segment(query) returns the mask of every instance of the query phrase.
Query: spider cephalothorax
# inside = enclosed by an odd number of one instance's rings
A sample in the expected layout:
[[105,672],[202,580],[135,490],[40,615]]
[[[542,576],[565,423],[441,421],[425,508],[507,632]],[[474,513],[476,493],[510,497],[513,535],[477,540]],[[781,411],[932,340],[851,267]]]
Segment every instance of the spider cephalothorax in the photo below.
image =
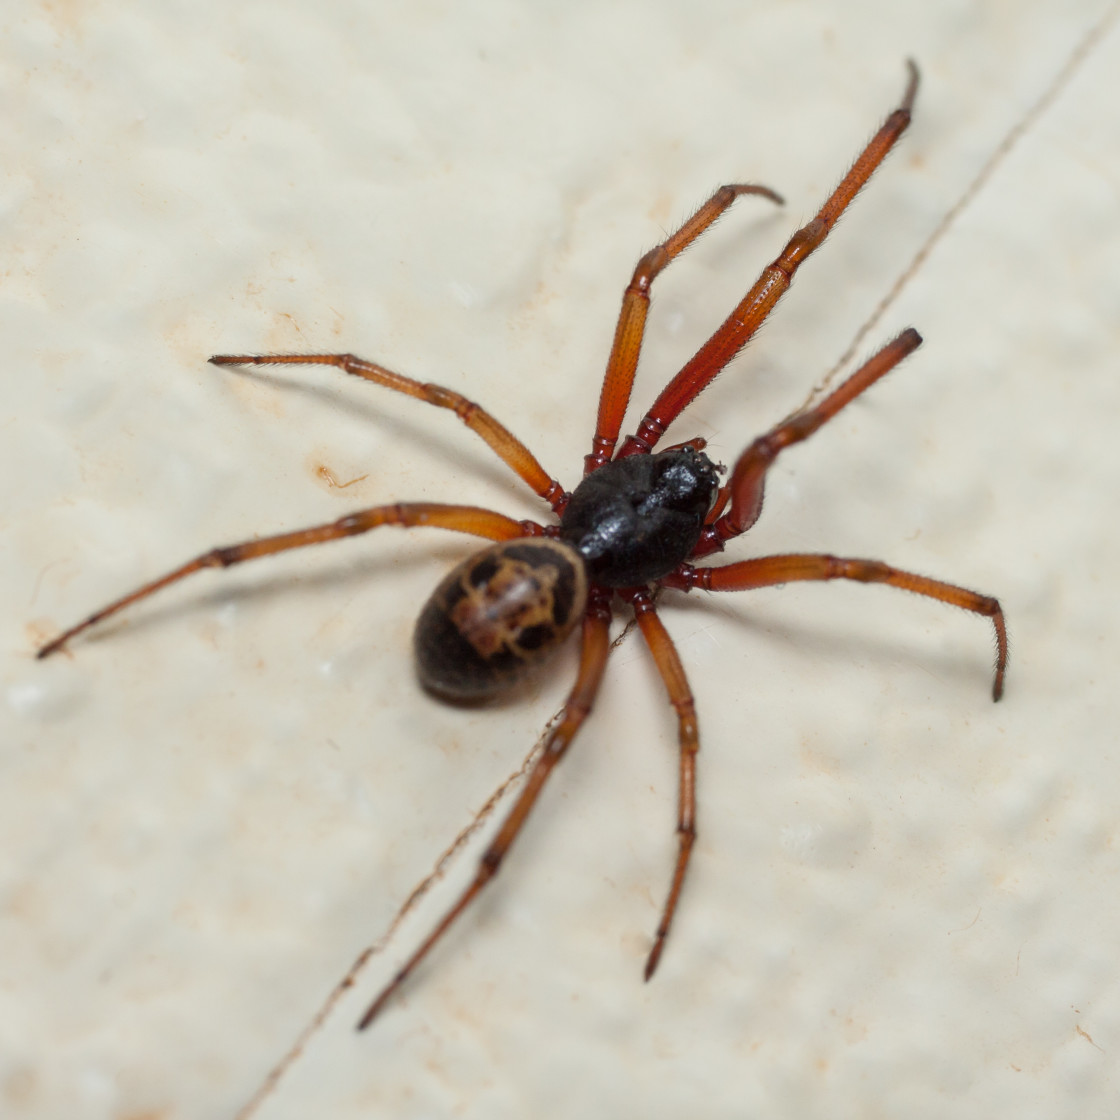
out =
[[640,353],[652,281],[742,194],[782,199],[766,186],[735,184],[722,187],[672,235],[640,259],[625,292],[601,393],[595,432],[580,484],[570,494],[507,429],[483,409],[451,390],[413,380],[349,354],[215,356],[214,364],[324,364],[454,412],[558,515],[558,524],[518,521],[491,510],[449,504],[403,503],[364,509],[334,522],[209,551],[91,615],[38,650],[47,657],[88,626],[205,567],[224,567],[275,553],[367,532],[385,525],[440,527],[498,543],[465,560],[443,581],[421,613],[414,638],[419,675],[428,689],[455,699],[485,699],[523,676],[583,624],[577,679],[509,814],[484,853],[474,880],[372,1003],[359,1025],[365,1027],[498,869],[554,768],[593,706],[609,650],[608,628],[616,599],[631,608],[677,713],[680,767],[676,866],[644,973],[648,980],[657,966],[676,908],[696,835],[696,759],[699,743],[694,703],[679,656],[653,604],[657,589],[735,591],[801,580],[843,579],[892,585],[988,617],[996,628],[997,651],[993,699],[1001,697],[1008,641],[1001,608],[994,598],[873,561],[820,554],[771,555],[710,567],[691,565],[749,529],[760,513],[766,472],[783,449],[805,439],[921,344],[916,330],[904,330],[826,397],[760,436],[740,456],[723,488],[699,438],[658,453],[653,451],[664,432],[758,330],[807,257],[814,251],[908,126],[919,78],[912,62],[904,96],[814,218],[797,231],[724,322],[669,383],[615,455]]
[[612,588],[645,585],[668,574],[692,554],[719,489],[716,468],[702,451],[688,445],[654,454],[638,454],[616,459],[590,472],[576,488],[561,515],[559,535],[583,556],[591,581]]

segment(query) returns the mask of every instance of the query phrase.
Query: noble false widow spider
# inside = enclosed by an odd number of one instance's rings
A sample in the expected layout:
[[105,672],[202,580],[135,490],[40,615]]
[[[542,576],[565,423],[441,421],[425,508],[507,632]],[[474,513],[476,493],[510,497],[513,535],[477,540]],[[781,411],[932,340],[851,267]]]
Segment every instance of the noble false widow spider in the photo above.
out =
[[557,524],[518,521],[487,509],[452,504],[400,503],[362,510],[327,524],[214,549],[97,611],[41,648],[37,657],[48,657],[93,624],[203,568],[221,568],[296,548],[353,536],[387,525],[439,527],[497,542],[453,569],[419,614],[414,645],[420,679],[429,690],[453,700],[491,698],[537,665],[577,627],[583,627],[577,679],[512,808],[486,850],[471,884],[368,1008],[359,1025],[366,1028],[421,960],[496,873],[550,776],[592,708],[610,650],[608,629],[615,598],[631,607],[679,722],[678,852],[669,891],[645,966],[647,981],[656,969],[675,913],[696,835],[695,770],[699,743],[694,701],[679,657],[654,605],[655,589],[737,591],[791,582],[843,579],[892,585],[988,617],[994,623],[997,645],[993,700],[1002,692],[1008,649],[1003,615],[997,599],[870,560],[811,554],[769,555],[716,567],[692,566],[750,528],[760,515],[766,472],[783,449],[808,437],[921,345],[916,330],[905,329],[814,407],[807,407],[754,440],[740,456],[724,486],[701,437],[655,452],[663,432],[749,341],[789,286],[799,266],[820,243],[907,128],[918,85],[917,67],[908,61],[908,83],[901,103],[885,121],[815,217],[795,233],[729,316],[661,392],[632,435],[616,448],[639,357],[653,280],[743,194],[783,202],[770,188],[748,184],[724,185],[672,235],[641,258],[625,291],[603,383],[594,436],[579,485],[569,493],[506,428],[478,405],[439,385],[423,384],[349,354],[212,356],[214,365],[259,364],[326,365],[454,412],[557,515]]

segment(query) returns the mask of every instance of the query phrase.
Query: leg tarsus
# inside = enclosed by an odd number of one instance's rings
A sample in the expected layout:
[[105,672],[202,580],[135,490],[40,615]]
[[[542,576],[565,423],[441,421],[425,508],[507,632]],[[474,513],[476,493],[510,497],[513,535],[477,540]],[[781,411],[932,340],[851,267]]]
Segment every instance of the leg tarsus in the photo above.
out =
[[644,981],[648,982],[654,974],[659,964],[675,910],[695,841],[695,826],[687,830],[678,829],[678,854],[677,861],[667,903],[654,937],[654,942],[648,955],[643,974]]

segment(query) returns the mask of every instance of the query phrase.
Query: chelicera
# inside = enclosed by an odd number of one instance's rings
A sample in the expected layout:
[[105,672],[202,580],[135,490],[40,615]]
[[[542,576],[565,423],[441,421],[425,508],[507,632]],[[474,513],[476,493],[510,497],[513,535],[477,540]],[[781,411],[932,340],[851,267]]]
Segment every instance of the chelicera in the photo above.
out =
[[204,568],[222,568],[284,551],[366,533],[382,526],[443,528],[495,542],[452,570],[420,613],[414,643],[419,676],[430,691],[459,701],[490,698],[536,667],[577,628],[581,629],[579,668],[571,693],[509,812],[484,853],[473,881],[369,1007],[359,1026],[365,1027],[496,873],[553,771],[593,707],[610,649],[608,627],[616,601],[631,608],[677,715],[679,744],[678,852],[664,907],[644,969],[647,981],[656,969],[676,911],[696,835],[696,761],[699,743],[695,706],[682,663],[654,603],[656,590],[729,592],[804,580],[844,579],[895,586],[986,617],[994,624],[997,646],[993,699],[1000,699],[1007,659],[1007,635],[997,599],[875,561],[818,554],[769,555],[718,566],[695,566],[754,525],[761,511],[766,472],[785,448],[807,438],[920,345],[920,335],[910,328],[888,343],[831,393],[755,439],[737,459],[725,485],[699,437],[661,451],[655,450],[664,432],[753,336],[787,288],[800,265],[820,243],[907,128],[917,89],[918,69],[910,62],[904,96],[814,218],[796,232],[728,317],[662,391],[632,434],[617,446],[641,349],[652,282],[742,194],[783,201],[766,186],[724,185],[673,234],[640,259],[626,288],[600,396],[597,422],[582,481],[570,493],[542,467],[534,455],[488,412],[453,391],[416,381],[348,354],[214,356],[213,364],[323,364],[452,411],[552,509],[557,522],[517,521],[493,510],[452,504],[402,503],[364,509],[327,524],[214,549],[104,607],[39,649],[40,659],[58,651],[89,626]]

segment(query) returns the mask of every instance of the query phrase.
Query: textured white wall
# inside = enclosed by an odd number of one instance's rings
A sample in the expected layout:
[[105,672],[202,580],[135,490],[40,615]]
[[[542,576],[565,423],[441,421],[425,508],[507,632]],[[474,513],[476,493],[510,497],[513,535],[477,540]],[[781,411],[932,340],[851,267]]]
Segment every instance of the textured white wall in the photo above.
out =
[[600,705],[496,883],[367,1036],[351,1030],[362,1008],[474,866],[470,847],[253,1110],[254,1117],[1047,1117],[1116,1115],[1112,1056],[1120,1048],[1118,800],[1117,381],[1120,37],[1107,29],[1045,113],[1029,112],[1107,8],[1103,3],[748,2],[374,5],[358,2],[47,5],[11,0],[3,16],[2,524],[3,695],[0,762],[0,1114],[23,1117],[230,1117],[251,1100],[338,981],[535,740],[563,697],[572,661],[508,706],[463,714],[420,695],[407,656],[413,612],[466,543],[443,535],[388,533],[185,583],[42,664],[31,653],[61,626],[209,546],[331,519],[352,508],[400,498],[457,499],[536,517],[541,509],[451,417],[319,370],[234,373],[206,365],[211,352],[350,349],[489,404],[569,484],[577,479],[621,291],[636,258],[723,180],[762,179],[788,196],[783,213],[748,198],[659,282],[636,397],[641,407],[733,304],[798,221],[809,217],[902,90],[907,54],[924,70],[914,128],[750,349],[693,408],[681,437],[700,432],[722,460],[802,400],[1015,125],[1030,126],[870,333],[863,352],[912,323],[927,339],[918,355],[773,471],[765,517],[732,555],[819,549],[874,556],[1002,596],[1014,641],[1005,702],[989,703],[991,636],[985,622],[880,588],[809,586],[664,606],[697,692],[701,721],[700,840],[675,931],[654,984],[639,977],[672,863],[676,731],[640,643],[616,651]]

